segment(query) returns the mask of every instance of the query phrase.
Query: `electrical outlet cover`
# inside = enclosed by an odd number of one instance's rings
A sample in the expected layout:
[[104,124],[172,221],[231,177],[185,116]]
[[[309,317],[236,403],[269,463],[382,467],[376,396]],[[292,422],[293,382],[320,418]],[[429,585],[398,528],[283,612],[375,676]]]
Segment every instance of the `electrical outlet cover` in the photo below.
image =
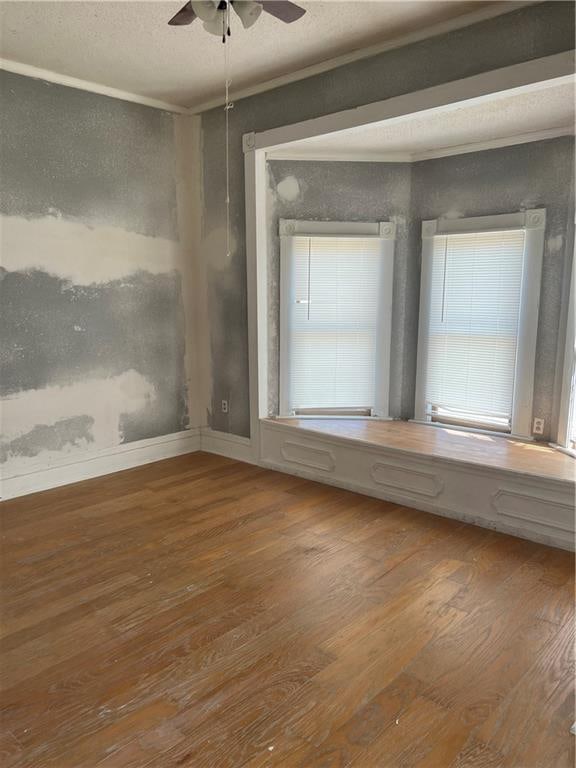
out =
[[536,434],[543,434],[544,428],[544,419],[539,418],[535,418],[533,424],[533,433]]

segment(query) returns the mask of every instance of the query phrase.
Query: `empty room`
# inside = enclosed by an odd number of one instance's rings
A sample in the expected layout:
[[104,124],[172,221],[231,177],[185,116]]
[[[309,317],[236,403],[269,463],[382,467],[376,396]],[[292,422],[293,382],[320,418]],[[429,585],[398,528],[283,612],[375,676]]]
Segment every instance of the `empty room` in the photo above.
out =
[[0,0],[0,766],[12,768],[573,768],[576,742],[574,569],[576,468],[575,84],[575,3],[436,0],[233,0]]

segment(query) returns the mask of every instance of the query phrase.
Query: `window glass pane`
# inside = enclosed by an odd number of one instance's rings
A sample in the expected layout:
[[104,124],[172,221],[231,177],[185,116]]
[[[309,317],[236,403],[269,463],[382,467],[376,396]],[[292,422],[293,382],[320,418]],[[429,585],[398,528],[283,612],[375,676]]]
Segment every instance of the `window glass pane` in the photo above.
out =
[[427,417],[433,420],[483,426],[505,431],[510,429],[511,424],[524,251],[524,230],[457,234],[435,237],[432,257],[430,307],[426,330],[427,346],[425,393]]
[[287,322],[288,346],[287,379],[289,409],[356,408],[373,408],[375,404],[379,301],[381,293],[382,245],[379,238],[335,237],[298,237],[292,238],[288,291],[283,300],[288,301]]

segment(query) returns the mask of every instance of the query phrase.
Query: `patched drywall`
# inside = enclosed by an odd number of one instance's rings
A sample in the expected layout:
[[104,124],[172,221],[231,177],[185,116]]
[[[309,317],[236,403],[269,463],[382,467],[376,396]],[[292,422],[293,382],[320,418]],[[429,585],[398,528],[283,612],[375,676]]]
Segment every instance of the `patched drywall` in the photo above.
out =
[[178,213],[189,208],[181,199],[178,165],[185,165],[176,148],[175,121],[184,119],[150,108],[1,71],[0,75],[1,113],[0,170],[3,182],[0,197],[0,240],[2,263],[0,270],[0,393],[2,402],[0,453],[4,477],[43,468],[68,456],[75,458],[126,443],[178,432],[189,427],[190,328],[184,296],[190,294],[189,244],[181,241]]
[[[202,115],[204,158],[203,255],[207,265],[209,327],[210,331],[211,399],[208,416],[211,427],[243,435],[249,435],[248,339],[246,301],[246,268],[244,182],[242,135],[252,131],[261,131],[385,99],[573,48],[574,8],[570,1],[532,5],[475,25],[380,54],[237,102],[230,112],[231,225],[235,244],[229,259],[222,257],[226,219],[225,192],[224,111],[220,107]],[[219,407],[222,399],[230,400],[230,414],[222,414]],[[403,413],[413,398],[413,390],[403,394]]]
[[267,210],[269,223],[268,244],[269,358],[269,414],[278,414],[279,349],[280,253],[278,227],[280,218],[307,220],[342,221],[383,221],[392,220],[396,222],[391,350],[390,401],[390,415],[398,417],[402,416],[401,392],[404,351],[404,301],[410,258],[408,247],[408,214],[410,202],[411,168],[407,163],[322,162],[277,160],[268,162],[268,189]]
[[53,452],[61,452],[69,446],[87,445],[94,441],[93,433],[94,417],[87,415],[68,418],[60,418],[50,425],[38,424],[28,431],[10,440],[3,438],[0,442],[0,462],[5,462],[10,457],[34,457],[46,451]]
[[[412,188],[412,214],[417,221],[446,217],[469,217],[507,213],[530,208],[546,208],[547,214],[539,312],[534,390],[533,416],[545,419],[543,439],[548,441],[555,434],[554,405],[559,396],[558,362],[563,356],[563,334],[560,326],[561,308],[568,301],[566,276],[573,257],[574,227],[574,139],[569,136],[555,139],[415,163],[413,167]],[[406,369],[407,395],[413,404],[414,392],[407,387],[416,377],[417,312],[409,308],[409,315],[413,319],[406,328],[408,357]],[[414,290],[407,298],[408,303],[416,303],[419,290],[419,268],[412,279]],[[420,246],[420,231],[415,227],[410,248],[416,252]]]

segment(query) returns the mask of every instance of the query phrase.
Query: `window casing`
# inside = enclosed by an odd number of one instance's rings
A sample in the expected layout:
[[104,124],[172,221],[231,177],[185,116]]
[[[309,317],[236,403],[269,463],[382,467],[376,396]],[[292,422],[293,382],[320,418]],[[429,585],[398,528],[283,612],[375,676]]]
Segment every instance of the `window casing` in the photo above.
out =
[[515,214],[465,219],[425,221],[422,226],[423,240],[415,419],[425,422],[484,429],[526,437],[531,435],[533,384],[545,217],[544,208]]
[[365,416],[388,417],[390,338],[392,306],[392,287],[395,226],[390,222],[373,223],[355,222],[313,222],[280,220],[281,261],[280,310],[280,416]]
[[576,296],[576,276],[573,262],[571,278],[569,306],[567,320],[563,379],[559,418],[558,446],[566,450],[576,456],[576,334],[575,330],[576,316],[576,308],[575,304]]

